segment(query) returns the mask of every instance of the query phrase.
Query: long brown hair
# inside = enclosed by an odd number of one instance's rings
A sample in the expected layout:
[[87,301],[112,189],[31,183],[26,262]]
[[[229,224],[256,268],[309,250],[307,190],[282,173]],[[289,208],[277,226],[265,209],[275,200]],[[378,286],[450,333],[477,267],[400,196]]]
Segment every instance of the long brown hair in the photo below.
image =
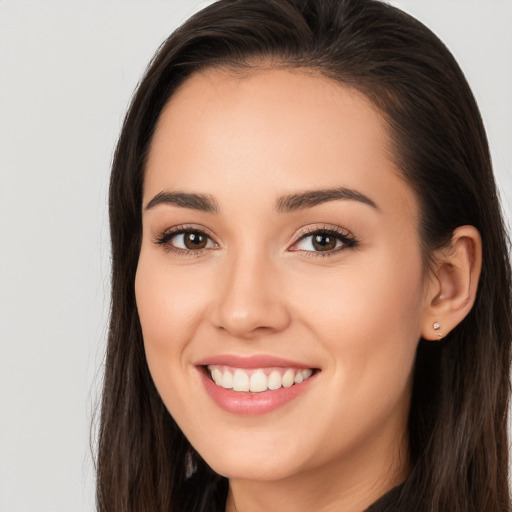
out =
[[141,207],[145,162],[152,135],[161,110],[178,86],[197,70],[220,66],[235,69],[257,67],[262,60],[284,68],[309,68],[364,93],[381,111],[389,126],[394,143],[396,161],[410,187],[415,191],[421,210],[420,227],[425,266],[433,249],[447,244],[455,227],[468,224],[479,229],[483,242],[483,265],[476,302],[470,313],[440,344],[420,340],[416,361],[409,425],[409,441],[412,470],[405,482],[368,509],[374,512],[466,512],[509,511],[507,419],[511,330],[511,281],[507,240],[494,181],[486,136],[479,111],[465,78],[450,52],[429,29],[403,12],[377,0],[220,0],[192,17],[164,42],[146,71],[127,114],[115,154],[110,185],[110,222],[112,246],[112,302],[101,414],[97,468],[97,501],[100,512],[182,512],[224,510],[228,480],[214,473],[189,444],[162,403],[148,371],[134,295],[134,281],[141,241]]

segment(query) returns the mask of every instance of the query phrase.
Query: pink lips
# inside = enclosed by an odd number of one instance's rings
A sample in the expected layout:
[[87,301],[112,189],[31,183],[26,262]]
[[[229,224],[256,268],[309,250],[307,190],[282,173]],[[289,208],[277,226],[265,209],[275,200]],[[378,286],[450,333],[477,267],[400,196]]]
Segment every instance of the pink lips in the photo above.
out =
[[200,360],[196,364],[203,384],[208,394],[217,405],[226,411],[235,414],[249,416],[264,414],[275,410],[300,396],[308,390],[316,377],[316,373],[301,383],[287,387],[255,393],[251,392],[242,392],[224,388],[214,383],[209,376],[206,366],[211,365],[222,365],[237,368],[251,369],[276,367],[304,369],[309,368],[309,364],[301,363],[272,356],[263,355],[253,356],[217,355]]
[[195,363],[197,366],[220,365],[230,366],[240,368],[252,368],[275,367],[307,368],[310,366],[306,363],[301,363],[277,357],[266,355],[245,356],[227,355],[217,355],[206,358]]

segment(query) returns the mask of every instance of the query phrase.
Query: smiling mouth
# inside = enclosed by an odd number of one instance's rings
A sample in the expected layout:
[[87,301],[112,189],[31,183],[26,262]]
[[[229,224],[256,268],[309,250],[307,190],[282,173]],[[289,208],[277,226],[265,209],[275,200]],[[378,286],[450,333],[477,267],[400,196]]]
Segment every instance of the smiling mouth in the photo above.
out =
[[230,389],[237,392],[244,392],[261,393],[267,391],[273,391],[283,388],[288,388],[301,383],[311,377],[317,371],[312,368],[303,368],[305,369],[279,367],[269,368],[256,368],[252,369],[231,367],[223,365],[207,365],[205,368],[207,374],[216,385],[225,389]]

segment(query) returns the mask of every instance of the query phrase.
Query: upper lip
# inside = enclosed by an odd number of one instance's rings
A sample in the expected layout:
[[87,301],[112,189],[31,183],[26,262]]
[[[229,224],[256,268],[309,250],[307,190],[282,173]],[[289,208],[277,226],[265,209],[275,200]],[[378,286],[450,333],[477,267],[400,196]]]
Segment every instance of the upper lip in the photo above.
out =
[[220,365],[228,366],[236,368],[255,368],[276,367],[297,368],[301,369],[314,368],[308,364],[282,358],[270,355],[261,354],[259,355],[245,355],[223,354],[218,354],[212,356],[206,357],[195,363],[197,366]]

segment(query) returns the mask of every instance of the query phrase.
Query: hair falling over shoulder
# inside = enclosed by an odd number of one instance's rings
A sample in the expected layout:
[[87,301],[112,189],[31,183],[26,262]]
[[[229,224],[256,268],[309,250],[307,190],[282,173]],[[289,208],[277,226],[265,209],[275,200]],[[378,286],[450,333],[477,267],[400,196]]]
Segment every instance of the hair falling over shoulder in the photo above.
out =
[[160,112],[175,90],[190,75],[204,68],[223,67],[243,70],[264,61],[283,68],[309,68],[365,94],[383,114],[392,134],[397,164],[420,203],[422,247],[426,266],[432,250],[445,245],[458,225],[474,225],[482,235],[483,265],[476,302],[468,316],[440,343],[420,342],[415,364],[409,435],[411,472],[403,483],[372,506],[367,512],[509,512],[507,413],[510,389],[511,283],[508,242],[494,181],[486,135],[476,102],[459,66],[441,41],[424,25],[399,10],[377,0],[219,0],[193,16],[164,42],[148,67],[128,110],[116,150],[111,175],[109,208],[112,251],[112,301],[101,411],[97,465],[97,505],[100,512],[217,512],[224,509],[228,481],[212,471],[190,445],[160,400],[148,370],[134,292],[134,283],[141,240],[142,185],[147,152]]

